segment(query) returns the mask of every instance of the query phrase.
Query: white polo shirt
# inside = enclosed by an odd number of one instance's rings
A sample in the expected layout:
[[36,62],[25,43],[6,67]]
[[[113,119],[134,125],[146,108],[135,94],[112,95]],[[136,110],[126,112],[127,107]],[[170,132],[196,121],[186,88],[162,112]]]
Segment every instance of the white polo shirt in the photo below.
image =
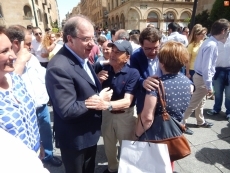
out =
[[35,39],[33,40],[32,40],[31,44],[32,46],[31,53],[35,55],[39,61],[40,62],[47,62],[49,61],[48,58],[49,57],[45,58],[41,57],[41,54],[44,53],[48,53],[48,51],[42,46],[41,42],[39,42]]

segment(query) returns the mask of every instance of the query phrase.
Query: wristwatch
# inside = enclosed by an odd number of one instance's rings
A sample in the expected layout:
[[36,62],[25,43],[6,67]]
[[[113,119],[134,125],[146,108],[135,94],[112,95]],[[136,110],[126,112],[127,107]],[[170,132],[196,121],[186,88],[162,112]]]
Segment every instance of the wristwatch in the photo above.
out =
[[107,109],[108,111],[112,111],[113,108],[110,102],[109,105]]

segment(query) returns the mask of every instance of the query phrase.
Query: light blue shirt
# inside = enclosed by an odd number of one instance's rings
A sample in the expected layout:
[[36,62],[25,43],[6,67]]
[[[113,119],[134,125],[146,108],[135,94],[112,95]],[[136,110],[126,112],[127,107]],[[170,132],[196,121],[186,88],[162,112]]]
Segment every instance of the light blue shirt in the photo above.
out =
[[88,63],[88,58],[84,59],[81,58],[74,52],[65,44],[65,46],[76,58],[80,63],[85,71],[86,71],[89,76],[95,85],[95,81],[92,73],[88,66],[88,65],[87,61]]
[[195,61],[194,68],[195,72],[201,75],[202,75],[205,85],[208,90],[211,90],[212,88],[212,79],[215,73],[215,68],[216,62],[218,55],[218,42],[212,35],[211,37],[205,40],[199,50]]
[[161,69],[160,68],[159,61],[158,57],[157,57],[153,59],[149,59],[148,57],[148,68],[149,76],[151,76],[155,75],[159,77],[163,76],[162,75]]

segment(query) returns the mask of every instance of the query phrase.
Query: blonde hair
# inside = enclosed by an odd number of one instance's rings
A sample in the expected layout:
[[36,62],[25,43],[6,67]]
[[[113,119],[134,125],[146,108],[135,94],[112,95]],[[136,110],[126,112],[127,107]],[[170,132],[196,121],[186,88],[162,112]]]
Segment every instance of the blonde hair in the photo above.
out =
[[42,40],[42,46],[47,49],[47,47],[48,47],[52,44],[51,41],[51,35],[56,33],[49,32],[48,34],[48,32],[46,33],[45,34]]
[[202,26],[201,24],[195,24],[197,25],[193,25],[195,26],[193,27],[191,32],[188,38],[188,40],[189,44],[196,41],[196,35],[198,35],[202,33],[203,31],[207,32],[207,28]]

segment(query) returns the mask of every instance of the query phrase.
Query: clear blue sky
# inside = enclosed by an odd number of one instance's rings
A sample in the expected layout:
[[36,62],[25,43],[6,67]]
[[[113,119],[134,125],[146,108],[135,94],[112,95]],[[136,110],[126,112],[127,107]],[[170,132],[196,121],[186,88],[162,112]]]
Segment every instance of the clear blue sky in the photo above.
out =
[[72,11],[73,7],[76,7],[77,5],[80,1],[81,0],[57,0],[59,12],[60,17],[60,21],[62,21],[62,19],[64,19],[66,14],[70,11]]

